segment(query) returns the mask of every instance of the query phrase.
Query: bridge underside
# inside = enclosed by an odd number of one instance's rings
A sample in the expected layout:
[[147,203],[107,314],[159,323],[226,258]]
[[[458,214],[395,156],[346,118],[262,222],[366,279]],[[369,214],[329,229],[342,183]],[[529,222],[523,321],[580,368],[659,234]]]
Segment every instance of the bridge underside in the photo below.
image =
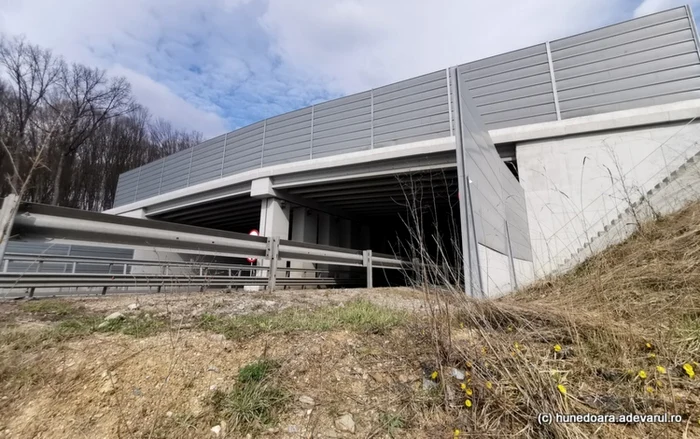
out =
[[[281,197],[254,198],[248,193],[173,210],[149,217],[154,219],[223,230],[246,233],[254,229],[263,232],[267,222],[279,232],[282,238],[312,243],[371,250],[378,253],[407,255],[409,249],[406,244],[411,242],[411,233],[420,223],[426,237],[439,236],[443,245],[452,247],[455,242],[459,246],[459,206],[457,172],[455,167],[441,169],[323,182],[290,186],[275,192]],[[392,279],[380,275],[376,276],[377,284],[402,283],[404,278],[393,275]],[[266,208],[273,202],[282,213],[273,218],[268,215],[274,210]],[[436,250],[436,241],[429,238],[430,250]]]

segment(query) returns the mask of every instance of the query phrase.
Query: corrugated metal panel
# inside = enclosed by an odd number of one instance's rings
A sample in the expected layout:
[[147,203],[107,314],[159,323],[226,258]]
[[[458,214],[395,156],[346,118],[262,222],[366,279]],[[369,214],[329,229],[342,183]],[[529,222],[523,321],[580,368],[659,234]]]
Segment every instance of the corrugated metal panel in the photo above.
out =
[[371,136],[372,131],[371,127],[372,113],[371,103],[372,99],[371,92],[365,92],[319,104],[314,107],[313,134],[313,157],[318,158],[338,154],[369,149],[372,141]]
[[[557,120],[557,103],[563,119],[700,97],[700,58],[687,9],[682,7],[551,42],[551,72],[546,43],[460,65],[460,79],[466,86],[487,129],[495,129]],[[284,114],[229,133],[224,149],[222,136],[198,145],[190,168],[190,150],[166,158],[163,168],[163,181],[156,181],[156,171],[151,164],[120,175],[115,201],[116,206],[175,190],[190,185],[259,167],[320,157],[365,149],[449,136],[451,132],[445,72],[438,71],[376,89]],[[556,97],[552,80],[552,71],[556,85]]]
[[192,154],[192,148],[190,148],[178,152],[165,158],[165,163],[163,169],[163,175],[160,190],[161,194],[166,193],[183,188],[187,186],[189,167]]
[[449,106],[447,81],[445,71],[439,71],[379,88],[373,91],[373,122],[374,148],[450,136]]
[[562,118],[570,118],[640,107],[700,97],[700,64],[691,23],[686,9],[682,7],[670,10],[555,41],[550,44]]
[[[71,256],[116,259],[133,259],[134,249],[103,247],[99,247],[80,245],[50,244],[42,242],[24,241],[9,241],[7,249],[7,253],[20,253],[39,257],[48,255],[61,256]],[[8,272],[28,272],[61,273],[72,271],[72,263],[44,262],[40,264],[35,262],[10,262],[8,266]],[[123,273],[123,264],[114,264],[110,270],[109,265],[101,264],[90,264],[78,263],[76,267],[76,273]]]
[[266,122],[259,122],[254,124],[232,132],[228,134],[222,172],[223,176],[226,176],[260,167],[262,162],[261,160],[263,136]]
[[68,255],[69,246],[64,244],[53,244],[41,242],[25,241],[9,241],[7,247],[6,252],[11,253],[21,253],[41,255]]
[[556,111],[546,48],[544,44],[538,45],[477,61],[459,66],[463,82],[468,88],[478,111],[488,129],[500,128],[556,120]]
[[[486,127],[478,116],[479,110],[476,101],[472,99],[466,82],[467,72],[462,72],[462,67],[458,67],[460,85],[459,108],[462,113],[461,144],[464,155],[464,163],[472,205],[473,224],[477,242],[506,256],[511,248],[514,258],[532,260],[529,246],[529,233],[525,211],[525,202],[523,189],[501,159],[491,140]],[[508,223],[508,234],[505,230]]]
[[[70,251],[70,255],[74,256],[98,258],[119,259],[133,259],[134,249],[101,247],[97,247],[78,245],[72,245]],[[76,273],[91,273],[95,274],[112,273],[123,273],[124,264],[115,264],[111,266],[103,264],[92,264],[80,263],[76,265]]]
[[192,163],[190,169],[189,186],[221,177],[221,172],[225,138],[227,141],[226,134],[221,136],[211,139],[196,146],[193,152],[192,159]]
[[118,206],[130,203],[134,201],[138,179],[139,169],[141,168],[136,168],[120,175],[118,181],[115,197],[114,205]]
[[153,196],[158,195],[160,187],[160,180],[163,169],[163,159],[159,159],[141,167],[135,201],[145,199]]
[[272,118],[267,120],[266,124],[263,159],[263,165],[267,166],[276,164],[309,159],[311,151],[310,147],[312,123],[311,121],[312,109],[309,107]]

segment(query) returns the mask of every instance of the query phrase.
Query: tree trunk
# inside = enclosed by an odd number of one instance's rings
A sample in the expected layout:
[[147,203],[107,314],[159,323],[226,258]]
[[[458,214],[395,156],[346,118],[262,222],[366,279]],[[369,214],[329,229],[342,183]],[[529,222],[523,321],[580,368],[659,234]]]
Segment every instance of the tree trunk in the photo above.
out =
[[53,193],[51,203],[51,205],[57,206],[60,199],[61,182],[65,160],[65,155],[61,153],[58,164],[54,178],[53,187]]

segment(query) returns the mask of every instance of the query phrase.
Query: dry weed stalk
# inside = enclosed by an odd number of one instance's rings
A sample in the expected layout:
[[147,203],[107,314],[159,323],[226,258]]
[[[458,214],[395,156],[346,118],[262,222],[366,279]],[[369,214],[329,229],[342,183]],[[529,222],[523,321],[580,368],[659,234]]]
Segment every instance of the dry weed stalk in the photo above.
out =
[[[409,183],[404,196],[409,213],[405,222],[410,239],[401,250],[414,258],[412,285],[423,290],[435,353],[435,362],[440,371],[445,410],[453,416],[455,426],[467,437],[509,436],[566,438],[601,437],[645,437],[700,428],[700,383],[683,374],[683,364],[696,364],[700,355],[700,203],[652,222],[643,222],[632,238],[588,260],[567,275],[543,280],[520,292],[495,300],[473,300],[460,291],[459,267],[445,263],[443,256],[460,248],[459,243],[440,236],[435,205],[425,207],[426,189]],[[557,414],[682,414],[684,424],[613,424],[539,423],[540,413]],[[452,368],[465,370],[468,376],[460,383],[450,376]],[[471,407],[465,408],[464,400],[469,398]]]

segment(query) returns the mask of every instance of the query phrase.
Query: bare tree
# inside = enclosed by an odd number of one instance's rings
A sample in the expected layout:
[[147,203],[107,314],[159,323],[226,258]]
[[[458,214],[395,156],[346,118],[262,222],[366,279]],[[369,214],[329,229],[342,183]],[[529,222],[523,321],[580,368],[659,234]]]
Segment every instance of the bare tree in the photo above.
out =
[[57,147],[60,153],[54,174],[51,204],[57,205],[61,197],[62,181],[66,160],[73,157],[77,150],[90,138],[100,125],[111,118],[121,116],[134,110],[134,103],[131,96],[129,83],[123,78],[108,79],[103,70],[90,68],[75,63],[69,68],[63,68],[59,77],[58,86],[58,92],[50,104],[51,109],[62,115]]
[[11,40],[7,39],[0,40],[0,67],[4,69],[8,80],[11,86],[3,86],[0,107],[7,125],[5,129],[5,153],[11,157],[14,167],[10,184],[17,191],[24,164],[29,148],[27,144],[27,134],[38,107],[43,103],[48,92],[57,79],[61,60],[53,57],[50,51],[28,44],[24,38],[16,38]]
[[22,201],[57,204],[83,209],[100,210],[112,207],[119,175],[126,171],[194,145],[202,140],[201,133],[177,129],[164,119],[153,119],[146,108],[135,103],[125,78],[110,78],[104,71],[77,64],[67,65],[49,51],[27,43],[24,38],[0,39],[0,174],[0,195],[22,192]]

